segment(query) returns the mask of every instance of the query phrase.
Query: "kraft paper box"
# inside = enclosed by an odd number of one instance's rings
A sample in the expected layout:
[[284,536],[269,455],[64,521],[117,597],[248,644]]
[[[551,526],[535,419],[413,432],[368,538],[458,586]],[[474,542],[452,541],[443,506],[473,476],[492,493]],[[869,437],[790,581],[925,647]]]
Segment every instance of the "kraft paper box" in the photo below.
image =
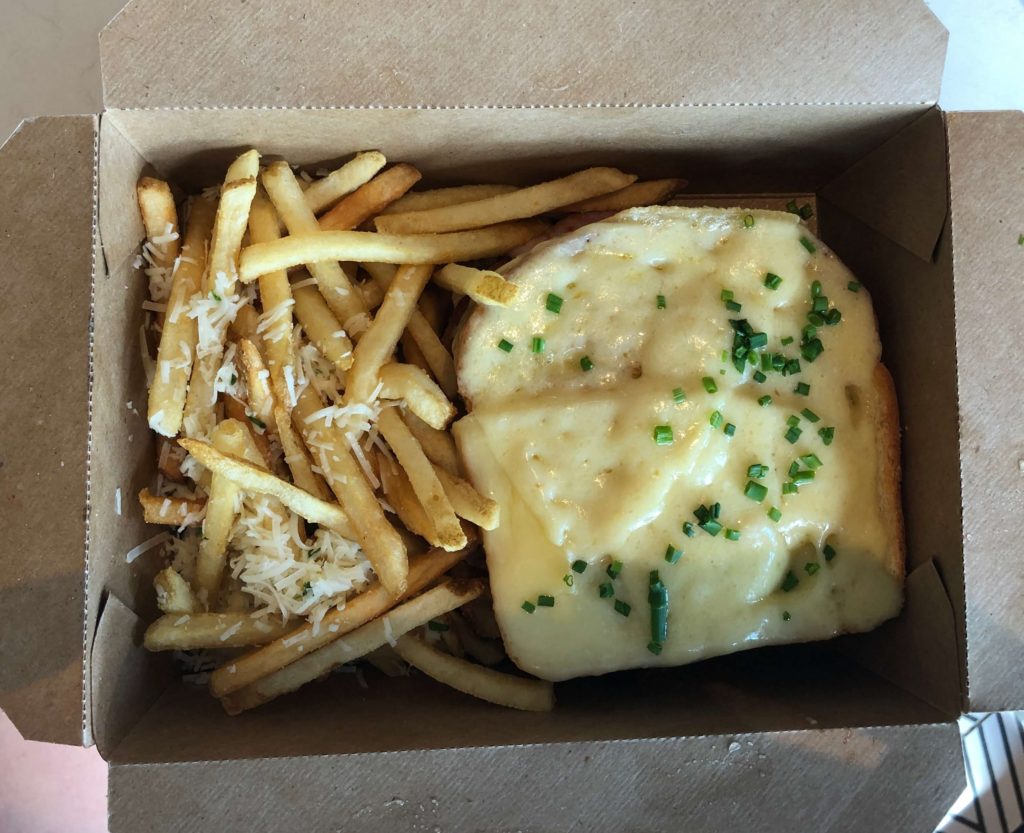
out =
[[[296,0],[199,0],[186,4],[136,0],[100,35],[106,110],[100,115],[28,120],[0,151],[0,356],[0,704],[27,738],[98,746],[110,766],[110,824],[114,831],[645,830],[931,830],[964,784],[956,717],[963,711],[1024,707],[1024,443],[1019,335],[1024,317],[1024,114],[943,112],[936,108],[946,32],[917,0],[846,2],[501,2],[497,0],[307,3]],[[154,476],[138,340],[145,286],[132,264],[143,236],[132,189],[141,172],[154,171],[187,192],[217,181],[229,159],[248,146],[315,168],[369,147],[420,167],[429,186],[481,181],[532,182],[594,164],[616,165],[644,176],[685,176],[692,202],[814,199],[819,233],[870,289],[901,406],[908,569],[905,612],[872,634],[827,643],[754,651],[670,671],[626,673],[560,685],[554,714],[514,714],[416,678],[370,677],[366,691],[344,674],[233,720],[203,690],[180,683],[167,657],[143,652],[140,635],[154,614],[151,557],[126,564],[125,552],[151,535],[130,498]],[[114,511],[117,488],[126,496],[123,516]]]

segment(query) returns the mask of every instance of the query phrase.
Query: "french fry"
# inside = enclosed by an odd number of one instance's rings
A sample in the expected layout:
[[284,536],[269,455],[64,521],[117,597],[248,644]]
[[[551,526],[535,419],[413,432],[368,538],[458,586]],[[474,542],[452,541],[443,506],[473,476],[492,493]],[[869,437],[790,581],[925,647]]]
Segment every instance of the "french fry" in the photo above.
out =
[[226,418],[238,422],[245,427],[259,452],[262,464],[269,469],[272,461],[272,453],[267,433],[263,433],[253,420],[259,418],[251,414],[247,405],[242,401],[232,396],[225,396],[223,402]]
[[[250,207],[255,194],[259,160],[259,154],[253,149],[237,158],[228,169],[222,189],[212,233],[203,290],[204,297],[213,294],[225,299],[234,294],[237,276],[236,266],[242,239],[246,229]],[[215,421],[214,408],[215,400],[214,381],[222,360],[223,345],[222,341],[218,344],[210,346],[200,355],[198,350],[189,383],[183,422],[186,434],[193,437],[210,435]]]
[[618,190],[560,207],[559,213],[580,213],[602,211],[619,211],[635,207],[658,204],[686,185],[686,179],[669,178],[657,180],[639,181]]
[[436,617],[456,608],[482,594],[484,587],[483,580],[449,580],[406,602],[315,652],[258,681],[225,697],[222,702],[229,714],[236,714],[270,701],[283,694],[293,691],[337,667],[360,657]]
[[[286,162],[274,162],[263,171],[262,181],[279,216],[289,231],[289,237],[252,244],[257,247],[276,247],[287,246],[289,241],[302,238],[306,235],[322,233],[314,213],[310,208],[292,170]],[[317,252],[311,251],[312,256],[288,265],[293,266],[304,263],[317,282],[317,286],[329,306],[343,326],[352,317],[366,312],[362,299],[338,261],[352,259],[344,257],[319,257]],[[281,263],[259,273],[260,275],[289,268]]]
[[432,544],[437,543],[437,532],[432,520],[418,499],[407,476],[402,467],[392,460],[383,459],[380,466],[380,477],[385,496],[404,526],[409,530]]
[[[377,218],[376,227],[379,232],[394,234],[420,234],[450,232],[487,226],[498,223],[537,216],[571,203],[624,188],[636,180],[636,176],[624,173],[614,168],[590,168],[559,179],[500,195],[458,205],[397,214],[384,215]],[[453,262],[465,258],[452,258]]]
[[154,583],[158,608],[164,613],[191,613],[199,611],[199,607],[189,585],[181,575],[171,567],[166,567],[155,576]]
[[311,522],[327,526],[347,538],[354,538],[352,524],[341,507],[323,501],[251,463],[223,453],[210,444],[199,440],[184,439],[180,442],[199,462],[214,473],[214,486],[219,475],[241,490],[275,497],[293,512]]
[[386,163],[385,155],[377,151],[360,152],[351,160],[321,179],[314,181],[304,191],[305,200],[311,211],[319,213],[338,200],[354,191],[372,178]]
[[458,395],[456,370],[453,357],[424,316],[416,311],[410,317],[407,327],[409,333],[424,357],[427,364],[442,390],[450,400]]
[[410,412],[403,416],[410,431],[420,444],[428,459],[453,475],[459,475],[458,456],[454,440],[449,432],[436,429],[427,424],[414,413]]
[[191,297],[200,290],[206,263],[206,247],[213,228],[215,209],[213,201],[201,197],[193,199],[178,268],[173,275],[166,316],[160,338],[156,368],[148,399],[148,421],[151,429],[164,436],[173,437],[180,432],[186,401],[187,384],[192,368],[197,339],[195,320],[188,317],[187,312]]
[[454,510],[458,516],[475,524],[486,530],[492,530],[497,528],[500,516],[498,504],[475,490],[471,484],[455,475],[451,474],[442,467],[435,465],[434,470]]
[[393,400],[404,400],[409,410],[433,428],[442,429],[446,427],[456,413],[455,408],[435,382],[421,369],[413,365],[391,362],[380,368],[379,380],[382,385],[381,398]]
[[343,374],[353,365],[353,347],[350,339],[319,291],[314,286],[305,286],[292,290],[295,303],[295,315],[309,339],[328,360]]
[[427,362],[423,354],[407,329],[400,341],[402,352],[405,362],[418,367],[428,374],[432,373],[430,366]]
[[327,501],[328,497],[325,485],[320,477],[312,469],[307,450],[296,432],[289,414],[279,405],[275,410],[275,420],[284,456],[284,460],[290,471],[295,485],[319,499]]
[[409,561],[408,587],[404,596],[396,598],[376,581],[361,593],[347,600],[345,606],[329,609],[317,628],[307,621],[295,626],[279,638],[261,648],[233,660],[234,672],[222,667],[213,672],[210,682],[212,694],[223,697],[275,672],[384,614],[403,599],[420,592],[476,548],[477,542],[474,537],[464,550],[452,553],[436,549],[414,556]]
[[448,550],[456,550],[466,546],[466,538],[454,509],[432,465],[395,408],[385,408],[381,412],[377,422],[378,429],[385,438],[408,477],[418,499],[429,516],[437,534],[437,544]]
[[500,639],[486,639],[477,634],[462,615],[464,608],[458,612],[449,613],[444,619],[450,626],[450,632],[453,632],[467,654],[482,665],[493,666],[498,664],[507,658]]
[[138,493],[139,502],[143,509],[145,523],[168,525],[178,527],[188,527],[197,525],[200,521],[200,516],[206,502],[202,500],[191,500],[183,498],[163,497],[153,494],[145,488]]
[[228,335],[231,341],[238,341],[245,339],[258,343],[260,339],[258,331],[260,315],[251,303],[243,306],[239,309],[234,319],[228,326]]
[[358,288],[363,297],[368,310],[372,311],[379,307],[383,300],[385,293],[385,289],[372,280],[368,280],[359,284]]
[[339,202],[319,219],[320,228],[324,230],[346,230],[355,228],[406,193],[423,176],[413,166],[403,163],[395,166],[379,174]]
[[467,295],[479,304],[507,307],[516,301],[518,287],[496,272],[477,269],[457,264],[449,264],[434,273],[432,278],[435,283],[452,291]]
[[270,385],[270,374],[257,347],[247,339],[242,339],[239,344],[239,352],[245,377],[248,394],[248,402],[250,413],[275,434],[274,410],[275,400]]
[[[294,303],[286,271],[278,270],[262,276],[259,280],[260,297],[263,311],[256,329],[263,342],[262,348],[270,374],[270,381],[276,401],[289,412],[293,403],[291,392],[295,383],[295,358],[292,340],[292,308]],[[250,239],[254,242],[266,242],[280,238],[276,212],[263,190],[258,189],[250,209],[249,226]]]
[[476,184],[470,185],[450,187],[424,191],[411,191],[382,210],[380,214],[388,214],[410,212],[449,206],[467,202],[471,202],[519,190],[517,186],[494,184]]
[[185,455],[175,441],[160,437],[157,444],[157,469],[167,479],[177,483],[184,483],[186,478],[181,469],[181,465]]
[[417,637],[410,635],[399,638],[395,650],[408,663],[439,682],[464,693],[495,704],[527,711],[550,711],[554,706],[554,688],[549,682],[504,674],[447,654],[425,643]]
[[295,232],[280,240],[253,244],[243,249],[240,260],[239,280],[248,283],[269,272],[313,262],[343,260],[367,262],[415,264],[436,264],[472,260],[500,255],[538,236],[547,228],[547,224],[538,220],[525,220],[462,232],[432,235],[397,235],[355,231],[333,231]]
[[392,355],[414,309],[418,298],[430,277],[432,267],[422,266],[404,266],[399,268],[371,325],[355,348],[352,366],[348,374],[345,395],[345,403],[364,402],[368,400],[378,383],[378,372]]
[[309,384],[300,394],[292,415],[294,422],[323,473],[325,479],[351,520],[351,526],[355,534],[345,536],[358,541],[365,552],[382,584],[394,595],[399,595],[405,591],[408,569],[407,553],[402,539],[386,518],[362,470],[352,456],[346,439],[340,430],[327,422],[322,400]]
[[431,281],[425,288],[418,301],[417,307],[434,331],[439,334],[443,331],[451,311],[451,293],[445,292]]
[[168,613],[155,621],[147,628],[144,638],[144,647],[150,651],[177,650],[181,651],[256,646],[271,642],[294,627],[294,623],[284,624],[278,619],[270,617],[257,618],[248,612],[208,613],[200,612],[190,614]]
[[[156,269],[173,270],[180,251],[179,226],[175,201],[167,182],[149,177],[142,177],[137,184],[137,197],[145,231],[150,244],[149,254]],[[165,312],[157,312],[156,317],[156,325],[158,330],[162,328],[165,318]]]

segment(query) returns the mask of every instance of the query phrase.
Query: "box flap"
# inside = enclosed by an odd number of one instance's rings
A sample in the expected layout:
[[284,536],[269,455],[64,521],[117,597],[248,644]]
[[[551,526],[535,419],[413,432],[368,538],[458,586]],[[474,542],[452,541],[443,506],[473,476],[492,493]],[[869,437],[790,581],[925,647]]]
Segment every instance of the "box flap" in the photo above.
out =
[[0,528],[5,532],[0,549],[0,704],[25,738],[77,744],[89,741],[83,706],[84,571],[87,540],[90,398],[91,281],[95,248],[94,197],[97,120],[93,115],[26,120],[0,151],[0,265],[3,271],[4,300],[0,308],[0,492]]
[[182,4],[135,0],[101,33],[100,46],[106,108],[179,107],[384,107],[710,105],[794,103],[935,103],[945,56],[946,33],[920,0],[826,0],[813,4],[781,4],[773,0],[622,3],[618,0],[595,0],[582,4],[552,4],[543,0],[453,0],[443,3],[414,0],[398,3],[357,0],[340,5],[299,0],[252,0],[243,4],[206,0]]
[[968,709],[991,711],[1024,707],[1021,671],[1024,666],[1024,485],[1024,430],[1020,412],[1024,396],[1024,373],[1017,353],[1021,323],[1024,318],[1024,155],[1024,112],[952,113],[947,116],[956,319],[956,339],[961,427],[960,441],[967,623]]
[[548,831],[583,829],[597,833],[626,831],[795,830],[853,833],[869,830],[930,831],[963,788],[964,776],[958,728],[953,724],[710,736],[649,740],[536,745],[151,765],[111,765],[109,789],[110,831],[181,831],[183,796],[191,833],[218,833],[236,828],[243,817],[254,831],[301,829],[310,833],[398,830],[472,831],[509,830]]

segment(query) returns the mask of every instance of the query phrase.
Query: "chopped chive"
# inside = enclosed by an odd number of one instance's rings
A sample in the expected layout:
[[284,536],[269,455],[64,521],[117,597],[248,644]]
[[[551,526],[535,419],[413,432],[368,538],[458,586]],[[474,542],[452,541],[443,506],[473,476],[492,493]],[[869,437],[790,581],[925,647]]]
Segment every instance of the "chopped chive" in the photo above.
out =
[[609,577],[613,579],[617,578],[620,574],[623,568],[622,560],[614,559],[606,569],[606,572]]
[[587,356],[583,356],[580,360],[580,365],[581,369],[585,372],[589,371],[593,369],[594,365],[591,359]]
[[780,372],[784,370],[787,362],[785,357],[781,354],[773,354],[771,359],[772,369]]
[[627,617],[630,615],[631,607],[629,604],[617,598],[614,603],[614,610],[622,616]]
[[721,362],[726,363],[729,358],[729,352],[727,349],[723,349],[720,354]]
[[441,632],[448,631],[450,628],[448,624],[444,622],[437,620],[431,620],[428,624],[428,629],[437,632]]
[[817,573],[820,569],[820,565],[815,562],[807,562],[804,568],[805,572],[809,575],[813,575]]
[[794,426],[789,428],[784,436],[787,441],[794,445],[803,432],[800,428]]
[[658,294],[656,298],[656,303],[657,309],[666,309],[667,305],[666,296],[662,294]]
[[717,519],[720,517],[721,507],[720,502],[716,502],[710,506],[711,518]]
[[801,346],[801,354],[805,360],[812,362],[816,360],[824,350],[823,344],[819,339],[815,338]]
[[783,611],[782,617],[783,621],[790,621],[791,617],[789,611]]
[[799,214],[799,209],[795,200],[796,199],[792,199],[786,203],[785,209],[788,213]]
[[787,426],[794,427],[799,425],[800,419],[797,415],[792,415],[787,418]]
[[781,585],[781,590],[784,592],[791,592],[799,583],[799,579],[792,571],[788,571]]
[[801,245],[810,253],[812,254],[816,252],[816,246],[809,238],[805,236],[801,236],[800,241]]
[[794,339],[792,336],[786,336],[781,339],[781,343],[783,346],[787,346],[793,343]]
[[799,215],[803,220],[807,220],[814,216],[814,212],[813,209],[809,203],[805,203],[799,210]]
[[799,489],[796,484],[791,482],[787,482],[782,485],[782,495],[799,494]]
[[498,348],[507,353],[509,353],[513,350],[514,346],[511,342],[503,338],[498,343]]
[[836,551],[830,544],[826,544],[823,549],[823,552],[826,562],[830,562],[836,555]]
[[803,382],[801,382],[796,385],[794,391],[796,394],[805,396],[809,395],[810,391],[810,384]]
[[777,290],[783,281],[783,280],[779,275],[768,272],[764,280],[764,285],[771,290]]
[[847,289],[851,292],[856,293],[860,291],[861,285],[858,281],[853,280],[847,283]]
[[819,295],[813,299],[812,306],[812,311],[819,314],[827,312],[829,307],[829,302],[827,296],[823,296]]
[[825,446],[830,446],[834,438],[835,428],[833,427],[825,427],[818,430],[818,433],[822,440]]
[[1020,234],[1018,237],[1018,245],[1024,245],[1024,234]]
[[232,373],[230,379],[230,385],[234,386],[237,382],[237,375],[234,373]]
[[713,537],[717,536],[722,530],[722,524],[718,521],[712,518],[710,518],[698,526]]
[[574,576],[570,573],[563,576],[563,581],[568,587],[572,587],[574,583]]
[[546,298],[546,309],[552,313],[559,314],[561,310],[564,299],[556,294],[552,293],[549,293]]
[[774,370],[773,357],[767,353],[762,353],[760,365],[762,371],[769,372]]
[[717,384],[713,377],[707,376],[702,378],[703,386],[707,393],[713,394],[717,392],[718,390]]
[[723,417],[720,411],[716,410],[710,414],[709,419],[709,423],[713,428],[717,428],[721,426],[723,421]]
[[807,320],[811,326],[803,329],[802,334],[805,341],[812,339],[816,336],[816,328],[824,326],[826,322],[824,317],[817,312],[813,311],[807,314]]
[[524,601],[521,606],[523,610],[531,614],[535,612],[536,606],[532,602],[528,601]]
[[833,307],[827,314],[825,317],[826,323],[830,326],[834,326],[841,322],[842,318],[842,312],[837,308]]
[[587,562],[581,559],[577,559],[572,563],[571,567],[574,572],[581,574],[585,571],[588,565]]
[[773,506],[767,511],[767,516],[772,520],[776,522],[781,521],[782,513],[777,507]]
[[[762,371],[758,370],[753,375],[754,380],[759,383],[764,383],[767,379],[767,377]],[[770,396],[769,399],[770,402]]]
[[673,400],[676,404],[680,404],[685,401],[686,397],[684,392],[682,388],[678,387],[672,390],[672,394]]
[[682,555],[682,551],[670,544],[667,548],[664,557],[666,562],[670,564],[674,564],[678,562]]
[[741,535],[740,531],[730,528],[725,531],[725,539],[732,541],[736,541],[740,540]]
[[536,354],[542,353],[545,349],[546,343],[544,338],[540,336],[533,336],[531,343],[531,351]]
[[726,423],[723,429],[723,431],[727,436],[731,437],[735,435],[736,429],[735,424],[731,423]]
[[750,228],[754,227],[755,223],[754,217],[750,214],[746,214],[743,218],[743,224],[745,228]]
[[806,469],[815,470],[822,465],[822,461],[813,453],[808,453],[799,457],[800,462]]
[[693,523],[687,521],[682,524],[682,530],[684,534],[688,537],[693,537],[697,534]]
[[723,302],[733,300],[734,298],[734,291],[726,289],[722,289],[720,294],[720,298]]
[[798,470],[792,477],[792,483],[797,487],[808,484],[815,479],[815,472],[812,470]]
[[795,460],[791,464],[788,471],[788,475],[791,479],[800,469],[800,465],[799,461]]
[[247,414],[248,419],[255,425],[262,430],[266,430],[266,423],[257,417],[251,414]]
[[757,463],[748,467],[747,474],[748,477],[759,479],[765,477],[769,470],[768,465]]
[[731,300],[727,300],[725,304],[726,309],[733,312],[738,312],[742,310],[742,305],[738,302]]
[[751,480],[747,484],[744,490],[744,495],[750,499],[761,503],[767,495],[768,490],[767,487],[762,484],[757,483]]
[[553,607],[555,603],[554,597],[550,595],[539,595],[537,601],[537,605],[541,607]]
[[801,413],[806,419],[812,423],[816,423],[820,421],[820,417],[814,412],[808,408],[803,408]]
[[655,443],[660,446],[673,444],[674,438],[671,426],[665,425],[659,425],[654,427],[653,432],[653,438]]
[[659,655],[662,651],[662,643],[651,641],[647,646],[648,651],[655,655]]
[[767,346],[768,337],[766,333],[762,332],[755,332],[750,335],[748,339],[748,345],[750,349],[758,349]]
[[610,582],[605,582],[600,584],[598,589],[600,598],[611,598],[614,594],[614,585]]
[[796,359],[791,359],[784,364],[783,375],[794,375],[801,372],[801,367],[800,362]]
[[812,298],[816,298],[820,296],[822,292],[823,288],[820,280],[814,280],[812,284],[810,289]]
[[217,292],[210,290],[210,294],[213,299],[217,301],[222,301],[222,297],[216,293]]

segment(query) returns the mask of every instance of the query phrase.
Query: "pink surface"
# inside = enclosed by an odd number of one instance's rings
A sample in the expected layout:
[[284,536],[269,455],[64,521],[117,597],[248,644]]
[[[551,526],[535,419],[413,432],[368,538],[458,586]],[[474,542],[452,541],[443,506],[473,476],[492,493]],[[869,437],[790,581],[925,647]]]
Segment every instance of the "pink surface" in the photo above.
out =
[[107,774],[106,767],[95,748],[85,749],[25,741],[4,713],[0,710],[0,832],[5,833],[103,833],[106,829],[106,796]]

